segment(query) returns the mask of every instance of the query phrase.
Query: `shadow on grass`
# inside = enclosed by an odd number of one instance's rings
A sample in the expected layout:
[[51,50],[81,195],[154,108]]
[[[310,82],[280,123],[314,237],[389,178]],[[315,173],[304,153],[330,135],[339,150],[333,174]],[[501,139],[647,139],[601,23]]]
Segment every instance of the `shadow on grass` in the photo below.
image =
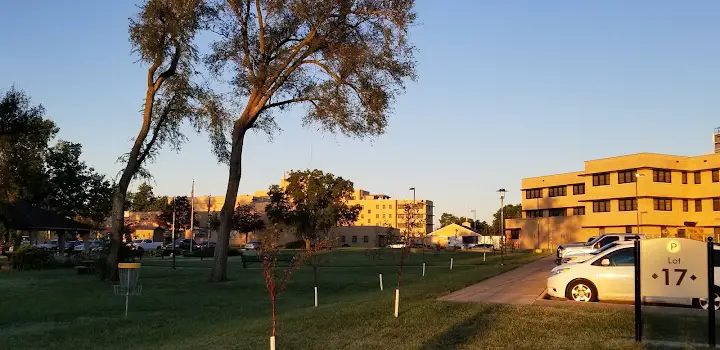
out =
[[495,305],[490,305],[467,318],[456,324],[438,336],[424,343],[422,349],[426,350],[445,349],[453,349],[470,342],[474,339],[482,336],[486,333],[495,312],[499,310],[499,307]]

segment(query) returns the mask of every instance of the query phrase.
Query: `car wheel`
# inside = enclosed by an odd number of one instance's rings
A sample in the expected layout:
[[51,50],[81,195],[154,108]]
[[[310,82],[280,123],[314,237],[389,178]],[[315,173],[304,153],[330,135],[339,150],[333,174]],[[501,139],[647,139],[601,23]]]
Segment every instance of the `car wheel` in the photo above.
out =
[[580,302],[590,302],[597,301],[597,290],[595,286],[591,282],[584,280],[578,280],[570,283],[567,288],[566,295],[567,299]]
[[[720,310],[720,296],[719,289],[715,287],[714,296],[714,304],[715,310]],[[701,298],[697,299],[697,305],[701,308],[705,310],[707,310],[708,306],[707,298]]]

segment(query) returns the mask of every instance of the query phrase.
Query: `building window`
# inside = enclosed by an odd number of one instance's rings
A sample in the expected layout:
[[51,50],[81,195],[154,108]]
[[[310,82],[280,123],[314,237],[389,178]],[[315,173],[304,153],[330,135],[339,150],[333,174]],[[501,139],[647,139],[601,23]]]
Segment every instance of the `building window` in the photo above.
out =
[[657,198],[655,199],[654,200],[654,210],[661,211],[672,211],[672,199],[662,198]]
[[530,190],[526,190],[526,199],[542,198],[542,189],[528,189]]
[[530,210],[526,211],[526,218],[530,218],[543,217],[543,210],[541,209],[539,210]]
[[585,185],[584,183],[582,184],[574,184],[573,187],[573,195],[580,195],[585,194]]
[[357,243],[357,236],[353,235],[352,238],[352,243]]
[[382,217],[383,219],[386,218],[386,214],[382,214]]
[[379,214],[376,214],[376,218],[379,218]]
[[566,186],[558,186],[554,187],[550,187],[549,190],[549,197],[566,196]]
[[392,205],[389,205],[389,209],[392,209]]
[[376,205],[376,209],[380,209],[380,206],[378,205]]
[[687,200],[683,200],[683,212],[688,212],[689,210],[689,201]]
[[362,219],[364,219],[364,214],[361,214],[360,217]]
[[625,229],[625,233],[632,233],[632,226],[626,226]]
[[713,198],[713,211],[720,211],[720,198]]
[[340,236],[340,240],[342,243],[346,242],[346,237],[343,235]]
[[593,204],[593,212],[609,212],[610,210],[610,201],[608,200],[604,200],[600,201],[594,201]]
[[714,230],[714,240],[716,241],[720,240],[720,227],[715,227]]
[[701,184],[701,172],[699,171],[695,172],[694,173],[694,183],[697,184]]
[[688,182],[687,176],[687,172],[684,172],[683,170],[682,175],[682,184],[687,184]]
[[720,171],[719,169],[716,169],[712,170],[712,182],[720,182]]
[[698,199],[696,200],[695,201],[695,212],[702,212],[702,199]]
[[553,209],[549,209],[549,216],[552,217],[567,216],[567,209],[565,208],[551,208]]
[[369,236],[365,235],[364,237],[363,235],[363,241],[364,243],[368,243],[369,241]]
[[610,183],[610,175],[609,173],[605,173],[603,174],[599,174],[593,175],[593,186],[600,186],[609,185]]
[[369,217],[367,221],[369,223],[371,223],[371,219]]
[[383,210],[386,209],[386,205],[383,205],[382,208]]
[[369,214],[371,214],[371,210],[369,208],[367,212]]
[[619,206],[619,211],[633,211],[637,210],[637,200],[634,198],[627,198],[625,199],[620,199],[618,200]]
[[653,170],[653,181],[656,182],[671,183],[671,171],[669,170]]
[[630,170],[626,171],[622,171],[618,172],[618,184],[629,183],[635,182],[636,180],[636,170]]
[[677,237],[680,238],[686,238],[686,230],[684,229],[678,229],[677,232]]
[[583,206],[581,207],[574,207],[573,210],[573,215],[585,215],[585,207]]

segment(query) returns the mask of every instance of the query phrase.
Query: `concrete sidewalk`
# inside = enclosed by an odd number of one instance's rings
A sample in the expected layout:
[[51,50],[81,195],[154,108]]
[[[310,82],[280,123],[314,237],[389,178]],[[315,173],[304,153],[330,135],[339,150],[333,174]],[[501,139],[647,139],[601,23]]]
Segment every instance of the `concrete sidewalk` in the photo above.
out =
[[532,304],[545,291],[546,283],[548,277],[551,269],[555,266],[555,256],[549,256],[494,277],[441,297],[438,300],[464,302],[480,302],[514,304]]

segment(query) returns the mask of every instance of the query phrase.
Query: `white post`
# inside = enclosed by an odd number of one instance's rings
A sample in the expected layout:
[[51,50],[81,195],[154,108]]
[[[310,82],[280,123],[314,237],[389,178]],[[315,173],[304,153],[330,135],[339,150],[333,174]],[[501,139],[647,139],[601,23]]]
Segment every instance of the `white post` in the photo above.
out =
[[450,270],[452,270],[453,266],[453,260],[455,259],[451,258],[450,263]]
[[270,350],[275,350],[275,336],[271,336],[270,339]]
[[422,267],[422,275],[424,278],[425,274],[425,270],[426,266],[424,262],[423,264]]
[[483,256],[483,262],[487,261],[486,260],[486,254],[484,251]]
[[399,314],[399,298],[400,290],[398,289],[396,289],[395,297],[395,301],[394,316],[395,317],[397,318]]
[[318,293],[317,286],[315,286],[314,289],[314,297],[315,307],[319,306],[318,305]]
[[379,276],[380,289],[382,292],[383,288],[383,284],[382,273],[380,273]]

